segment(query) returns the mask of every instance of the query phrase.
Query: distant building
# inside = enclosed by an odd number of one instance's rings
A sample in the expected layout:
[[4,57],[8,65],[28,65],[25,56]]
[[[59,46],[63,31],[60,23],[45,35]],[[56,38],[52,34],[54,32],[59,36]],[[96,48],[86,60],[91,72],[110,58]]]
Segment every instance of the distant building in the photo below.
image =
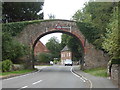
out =
[[72,53],[68,47],[66,45],[61,51],[61,64],[64,64],[64,61],[67,59],[71,59],[72,61]]
[[46,47],[41,41],[38,41],[34,49],[34,54],[35,56],[40,53],[49,53],[50,52]]

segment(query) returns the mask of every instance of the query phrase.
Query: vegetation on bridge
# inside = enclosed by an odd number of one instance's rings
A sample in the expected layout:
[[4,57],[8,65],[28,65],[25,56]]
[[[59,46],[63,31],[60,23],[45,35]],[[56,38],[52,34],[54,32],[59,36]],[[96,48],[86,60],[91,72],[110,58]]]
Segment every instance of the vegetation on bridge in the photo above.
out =
[[[120,9],[118,9],[118,3],[107,2],[105,3],[99,2],[101,3],[95,2],[88,2],[90,3],[86,3],[84,8],[82,10],[78,10],[73,17],[73,19],[77,21],[77,24],[81,31],[89,42],[96,46],[96,48],[102,49],[110,55],[113,61],[111,62],[118,63],[120,60],[120,38],[118,28],[118,13]],[[21,44],[17,41],[14,40],[13,37],[18,35],[26,26],[31,24],[35,24],[48,21],[55,21],[53,20],[36,20],[32,21],[25,21],[21,22],[11,23],[2,24],[2,44],[2,48],[3,60],[10,59],[13,61],[22,56],[28,54],[26,51],[27,51],[27,46]],[[71,42],[72,38],[67,41]],[[114,60],[118,60],[117,62]]]
[[[25,27],[30,24],[42,22],[38,19],[43,19],[43,11],[41,14],[40,12],[42,9],[42,5],[43,7],[44,2],[25,2],[27,3],[19,2],[3,2],[2,5],[3,6],[2,9],[3,10],[2,17],[2,23],[3,21],[2,28],[2,62],[4,66],[3,67],[4,72],[7,66],[8,67],[9,67],[10,61],[10,60],[14,63],[21,63],[19,62],[18,62],[20,58],[25,58],[23,57],[29,54],[29,47],[20,43],[19,41],[14,40],[14,37],[18,35],[24,28]],[[26,21],[28,20],[35,20],[33,21]],[[19,21],[24,21],[22,22],[17,22]],[[9,59],[9,63],[8,61],[7,59]],[[9,71],[8,69],[7,71]]]
[[79,10],[74,14],[73,19],[77,21],[78,27],[79,27],[81,32],[83,33],[87,40],[98,48],[108,53],[113,61],[112,62],[116,63],[120,62],[120,33],[118,28],[119,24],[118,21],[119,13],[117,12],[120,12],[119,5],[120,3],[116,2],[89,2],[87,3],[86,3],[84,8],[81,10]]

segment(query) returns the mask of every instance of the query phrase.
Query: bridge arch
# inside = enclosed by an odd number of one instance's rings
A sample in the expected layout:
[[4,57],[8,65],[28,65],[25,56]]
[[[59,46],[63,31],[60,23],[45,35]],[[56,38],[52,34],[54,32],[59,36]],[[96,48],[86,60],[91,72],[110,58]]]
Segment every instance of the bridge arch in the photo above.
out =
[[[59,32],[68,34],[78,39],[81,43],[84,53],[84,58],[85,64],[84,68],[92,68],[101,66],[105,66],[107,63],[106,56],[104,56],[102,51],[95,49],[95,48],[92,44],[88,43],[87,39],[85,37],[81,32],[78,27],[75,21],[66,20],[62,20],[56,19],[58,20],[46,20],[39,23],[31,24],[26,26],[17,37],[16,39],[20,41],[20,42],[29,46],[30,46],[31,50],[33,51],[36,44],[39,39],[44,36],[48,34],[53,33]],[[31,57],[30,59],[32,59]]]
[[46,35],[53,33],[63,33],[71,36],[77,39],[82,47],[83,51],[84,52],[85,52],[84,45],[84,40],[81,40],[83,39],[79,36],[80,35],[74,32],[69,32],[66,30],[59,29],[61,30],[54,29],[56,30],[54,30],[42,33],[39,33],[41,34],[37,37],[36,38],[33,42],[33,49],[34,49],[36,44],[40,38],[44,37]]

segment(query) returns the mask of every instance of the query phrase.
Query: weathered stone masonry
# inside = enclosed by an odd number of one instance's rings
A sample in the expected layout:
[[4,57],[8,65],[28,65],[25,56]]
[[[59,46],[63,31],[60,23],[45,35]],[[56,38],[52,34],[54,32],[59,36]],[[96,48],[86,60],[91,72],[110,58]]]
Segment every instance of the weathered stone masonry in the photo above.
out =
[[52,33],[59,32],[68,34],[73,36],[77,38],[78,38],[81,43],[85,54],[84,53],[85,64],[84,68],[91,68],[100,67],[107,66],[108,56],[103,53],[102,51],[98,50],[96,50],[94,46],[92,44],[88,43],[83,34],[81,33],[76,24],[76,22],[67,20],[52,20],[48,21],[43,21],[39,23],[36,24],[32,24],[25,27],[22,32],[18,35],[16,39],[25,44],[30,46],[31,48],[35,48],[34,47],[37,42],[41,37],[50,33]]
[[111,79],[115,85],[116,84],[120,89],[120,64],[113,64],[111,70]]

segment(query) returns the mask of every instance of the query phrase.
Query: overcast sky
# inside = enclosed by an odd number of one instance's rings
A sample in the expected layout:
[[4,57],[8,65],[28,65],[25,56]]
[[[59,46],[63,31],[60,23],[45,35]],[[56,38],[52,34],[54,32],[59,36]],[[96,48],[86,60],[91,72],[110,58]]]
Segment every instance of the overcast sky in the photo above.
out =
[[[49,19],[48,15],[51,14],[55,15],[55,19],[63,19],[70,20],[76,11],[83,8],[84,7],[84,3],[90,0],[45,0],[44,3],[43,11],[44,13],[44,19]],[[41,40],[44,45],[48,40],[49,38],[50,40],[50,37],[54,36],[58,38],[60,42],[61,40],[61,33],[57,34],[58,33],[52,33],[54,34],[50,34],[45,36],[40,39],[40,42]]]

